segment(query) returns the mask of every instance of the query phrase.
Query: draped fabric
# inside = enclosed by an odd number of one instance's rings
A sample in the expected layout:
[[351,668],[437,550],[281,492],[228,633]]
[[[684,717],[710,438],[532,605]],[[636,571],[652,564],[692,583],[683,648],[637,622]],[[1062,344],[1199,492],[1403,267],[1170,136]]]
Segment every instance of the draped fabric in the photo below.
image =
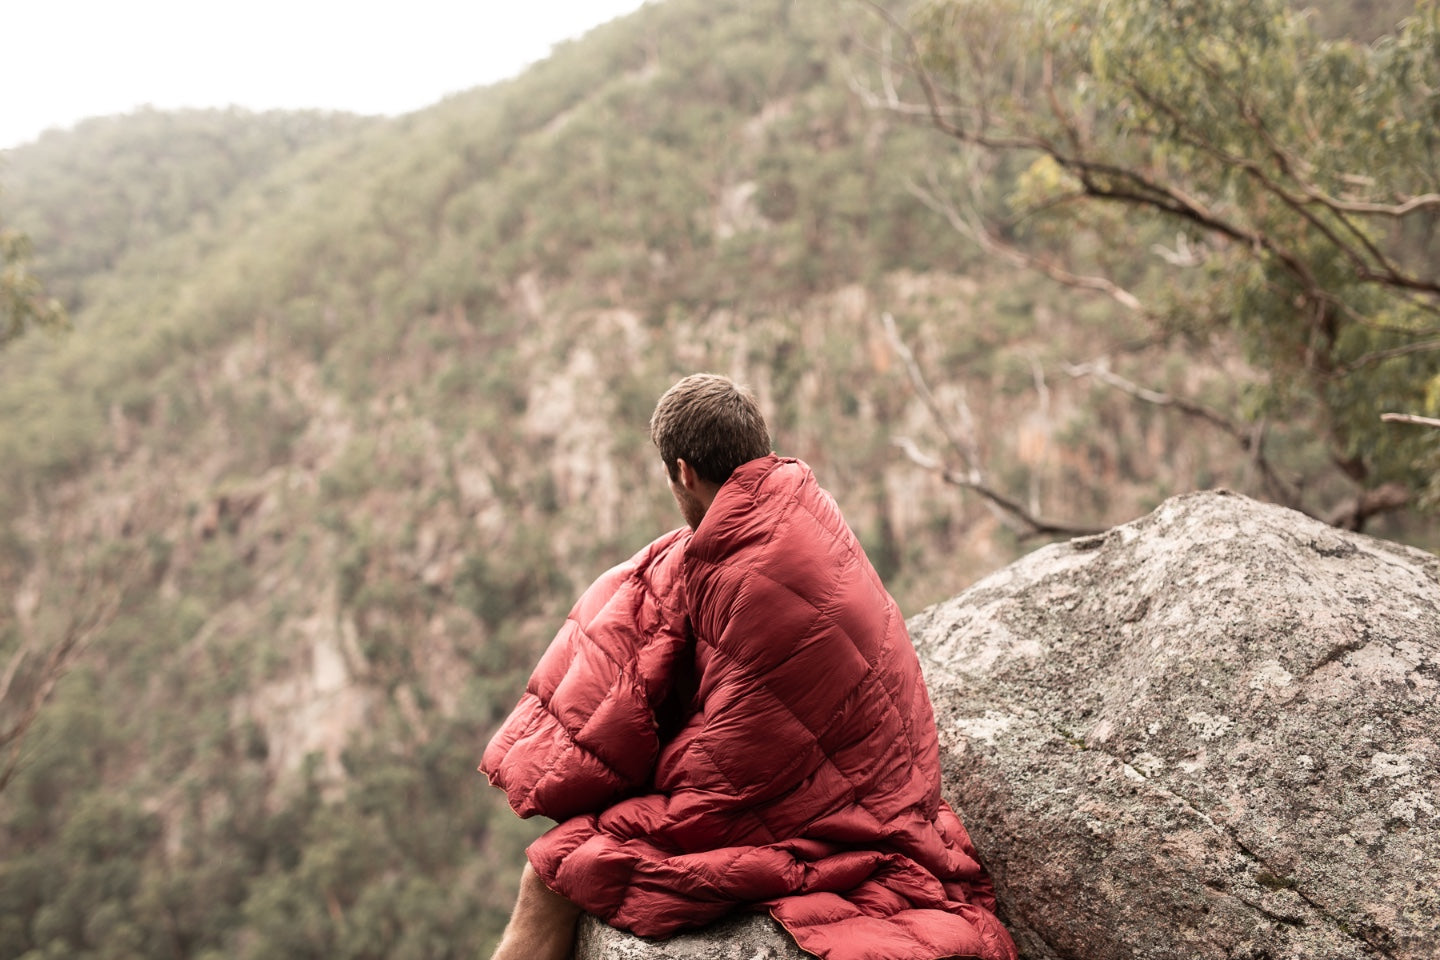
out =
[[603,576],[583,594],[537,667],[519,704],[486,749],[481,767],[523,817],[539,813],[560,822],[527,850],[530,861],[548,886],[617,927],[661,938],[739,909],[767,909],[805,950],[828,960],[933,960],[947,956],[1015,960],[1015,946],[994,916],[993,890],[962,824],[940,795],[938,746],[932,710],[901,615],[832,500],[802,462],[772,455],[741,466],[721,488],[697,530],[673,530]]

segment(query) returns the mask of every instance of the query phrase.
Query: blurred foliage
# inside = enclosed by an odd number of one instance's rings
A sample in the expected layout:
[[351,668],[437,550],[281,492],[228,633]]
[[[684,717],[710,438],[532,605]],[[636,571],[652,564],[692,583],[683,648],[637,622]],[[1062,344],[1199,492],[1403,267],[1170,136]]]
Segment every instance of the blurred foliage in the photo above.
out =
[[63,328],[67,323],[67,314],[58,300],[50,296],[34,271],[31,261],[31,241],[23,233],[5,226],[0,220],[0,348],[34,328]]
[[[578,589],[678,519],[643,428],[655,398],[680,374],[711,368],[750,382],[770,413],[778,452],[805,457],[835,495],[906,611],[948,595],[1030,547],[895,453],[896,433],[938,444],[875,320],[888,311],[950,409],[972,411],[993,470],[1050,511],[1124,521],[1170,493],[1214,483],[1252,490],[1245,456],[1127,398],[1063,375],[1064,361],[1122,347],[1164,389],[1194,388],[1216,406],[1245,401],[1263,380],[1218,342],[1148,343],[1146,325],[997,265],[915,198],[933,171],[934,133],[860,101],[851,84],[883,39],[873,18],[814,0],[666,0],[588,34],[517,78],[390,121],[315,114],[155,113],[89,122],[6,154],[0,172],[13,226],[34,240],[33,271],[71,308],[72,336],[20,336],[0,359],[0,656],[63,631],[90,582],[86,650],[31,730],[18,774],[0,796],[0,957],[440,957],[483,955],[500,934],[527,841],[544,826],[519,822],[473,768]],[[1002,210],[1023,165],[998,165],[987,209]],[[1315,457],[1303,424],[1273,437]],[[1395,519],[1392,534],[1422,540],[1432,529]]]

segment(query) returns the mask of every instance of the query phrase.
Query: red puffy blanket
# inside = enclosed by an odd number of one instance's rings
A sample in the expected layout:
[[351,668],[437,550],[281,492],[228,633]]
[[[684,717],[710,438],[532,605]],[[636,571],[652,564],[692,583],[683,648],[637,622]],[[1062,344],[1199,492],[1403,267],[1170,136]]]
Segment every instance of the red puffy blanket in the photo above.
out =
[[530,861],[548,886],[619,928],[664,937],[740,909],[768,909],[805,950],[831,960],[928,960],[955,956],[1013,960],[1016,948],[993,914],[994,897],[965,829],[942,797],[934,716],[902,618],[834,504],[803,463],[771,456],[742,465],[722,487],[697,530],[670,532],[603,576],[584,593],[534,672],[521,702],[487,747],[481,767],[522,817],[539,813],[560,822],[527,850]]

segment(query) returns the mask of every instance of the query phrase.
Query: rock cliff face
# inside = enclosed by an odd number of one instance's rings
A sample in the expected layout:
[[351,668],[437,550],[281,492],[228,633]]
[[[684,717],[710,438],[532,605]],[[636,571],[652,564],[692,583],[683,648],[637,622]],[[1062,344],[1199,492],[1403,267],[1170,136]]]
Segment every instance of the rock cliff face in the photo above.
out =
[[1095,537],[1041,550],[912,621],[945,740],[947,793],[961,810],[1003,893],[1008,922],[1028,956],[1105,958],[1434,957],[1440,921],[1440,563],[1428,554],[1329,528],[1300,515],[1231,495],[1197,494],[1173,499],[1147,517]]
[[[1440,939],[1440,560],[1427,553],[1333,529],[1295,513],[1223,492],[1173,498],[1147,517],[1098,536],[1045,547],[910,622],[934,700],[945,759],[946,790],[995,876],[1004,918],[1028,960],[1151,958],[1429,958]],[[767,918],[749,917],[663,944],[648,944],[588,920],[577,959],[802,957]]]

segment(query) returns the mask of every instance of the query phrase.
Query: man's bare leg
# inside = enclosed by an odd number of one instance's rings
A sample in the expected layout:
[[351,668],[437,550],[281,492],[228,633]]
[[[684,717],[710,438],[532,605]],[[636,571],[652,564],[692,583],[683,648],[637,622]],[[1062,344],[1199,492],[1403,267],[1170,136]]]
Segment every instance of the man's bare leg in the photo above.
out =
[[568,960],[572,953],[575,937],[576,924],[582,911],[578,906],[548,888],[527,861],[523,870],[516,905],[492,960]]

